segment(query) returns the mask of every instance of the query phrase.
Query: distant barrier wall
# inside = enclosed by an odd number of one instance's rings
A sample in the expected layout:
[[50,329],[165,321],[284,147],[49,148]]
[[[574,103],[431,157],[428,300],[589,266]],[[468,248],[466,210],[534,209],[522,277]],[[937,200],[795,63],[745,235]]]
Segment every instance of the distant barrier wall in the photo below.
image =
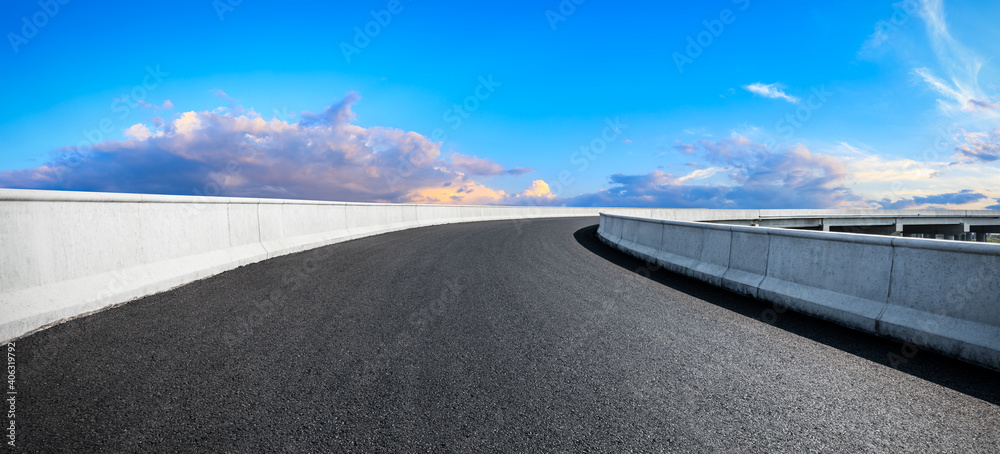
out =
[[895,237],[721,225],[692,222],[646,219],[602,213],[597,234],[606,244],[677,273],[869,333],[880,335],[1000,370],[1000,248],[996,245]]

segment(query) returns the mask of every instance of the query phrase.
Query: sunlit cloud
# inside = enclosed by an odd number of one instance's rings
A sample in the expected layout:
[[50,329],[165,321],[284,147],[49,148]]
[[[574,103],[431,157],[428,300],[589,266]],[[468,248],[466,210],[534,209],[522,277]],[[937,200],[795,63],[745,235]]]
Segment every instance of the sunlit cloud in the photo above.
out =
[[[136,124],[124,130],[123,134],[125,137],[137,139],[142,141],[154,136],[154,134],[148,129],[146,125],[139,123],[141,124]],[[158,131],[158,134],[162,134],[162,131]]]
[[958,144],[955,147],[956,154],[951,157],[955,160],[951,165],[992,163],[1000,160],[1000,127],[990,132],[967,132],[962,129],[957,139]]
[[556,197],[552,193],[548,184],[542,180],[536,180],[531,183],[531,185],[522,192],[517,195],[518,197],[541,198],[550,199]]
[[510,197],[502,190],[498,190],[470,181],[457,178],[436,187],[419,188],[407,195],[407,202],[426,204],[465,204],[486,205],[495,204]]

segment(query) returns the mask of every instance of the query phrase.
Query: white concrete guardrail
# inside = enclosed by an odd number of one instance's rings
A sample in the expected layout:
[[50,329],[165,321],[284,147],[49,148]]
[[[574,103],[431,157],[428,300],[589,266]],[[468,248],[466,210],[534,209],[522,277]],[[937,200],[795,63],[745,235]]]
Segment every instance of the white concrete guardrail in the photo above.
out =
[[639,218],[602,213],[598,233],[602,241],[624,252],[676,272],[740,293],[869,333],[887,337],[1000,371],[1000,245],[828,232],[806,231]]
[[[741,210],[463,206],[322,202],[294,200],[100,193],[0,189],[0,340],[5,342],[51,325],[260,260],[361,237],[422,226],[462,222],[572,216],[596,216],[601,212],[648,218],[707,221],[736,221],[793,216],[941,216],[942,211],[837,210]],[[748,271],[742,275],[731,269],[726,279],[754,284],[754,259],[738,259]],[[703,276],[713,276],[726,268],[716,259],[696,269]],[[968,212],[948,212],[950,216],[972,214]]]
[[[599,208],[422,205],[406,204],[349,203],[270,199],[178,196],[0,189],[0,341],[6,342],[54,324],[268,258],[352,239],[416,227],[462,222],[599,215]],[[703,210],[611,209],[620,214],[702,220],[728,220],[760,215],[757,210]]]

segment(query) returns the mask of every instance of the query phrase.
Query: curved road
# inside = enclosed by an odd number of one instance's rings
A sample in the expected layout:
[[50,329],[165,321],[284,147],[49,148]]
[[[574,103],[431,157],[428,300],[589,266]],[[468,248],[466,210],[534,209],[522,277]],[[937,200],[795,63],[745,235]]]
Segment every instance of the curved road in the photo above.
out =
[[764,304],[643,265],[600,244],[594,236],[596,217],[464,224],[416,229],[342,243],[247,266],[43,331],[18,341],[17,444],[35,452],[126,451],[299,452],[334,451],[704,451],[727,452],[819,451],[914,451],[995,452],[1000,443],[1000,374],[788,312],[778,313]]

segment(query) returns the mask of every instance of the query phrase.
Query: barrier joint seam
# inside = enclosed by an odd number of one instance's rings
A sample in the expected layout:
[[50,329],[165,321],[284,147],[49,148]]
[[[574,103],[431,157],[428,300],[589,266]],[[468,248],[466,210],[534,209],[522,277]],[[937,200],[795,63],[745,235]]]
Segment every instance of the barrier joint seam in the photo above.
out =
[[885,304],[879,314],[874,321],[875,334],[880,334],[881,330],[882,318],[889,305],[889,301],[891,301],[894,269],[897,248],[895,244],[890,243],[891,250],[890,261],[890,273]]
[[720,279],[724,279],[728,271],[732,269],[733,255],[733,250],[734,238],[735,232],[732,231],[732,228],[729,229],[730,239],[730,252],[729,259],[727,265],[726,271],[724,271],[720,277]]
[[225,209],[227,220],[228,241],[230,249],[234,246],[233,243],[233,230],[231,220],[231,201],[227,200],[226,205],[226,211]]
[[[141,248],[141,252],[140,257],[145,257],[148,252],[146,247],[144,237],[143,239],[145,229],[140,228],[138,233],[139,235],[139,242],[138,247]],[[142,225],[142,202],[136,204],[136,218],[139,224]]]
[[258,236],[258,242],[261,246],[265,253],[265,257],[269,255],[263,240],[261,232],[261,227],[260,208],[261,204],[258,199],[257,206],[257,214]]
[[767,277],[769,272],[770,254],[771,245],[770,234],[768,231],[764,231],[767,236],[767,244],[765,260],[765,268],[764,273],[761,279],[757,284],[758,298],[760,294],[760,288],[764,281]]

